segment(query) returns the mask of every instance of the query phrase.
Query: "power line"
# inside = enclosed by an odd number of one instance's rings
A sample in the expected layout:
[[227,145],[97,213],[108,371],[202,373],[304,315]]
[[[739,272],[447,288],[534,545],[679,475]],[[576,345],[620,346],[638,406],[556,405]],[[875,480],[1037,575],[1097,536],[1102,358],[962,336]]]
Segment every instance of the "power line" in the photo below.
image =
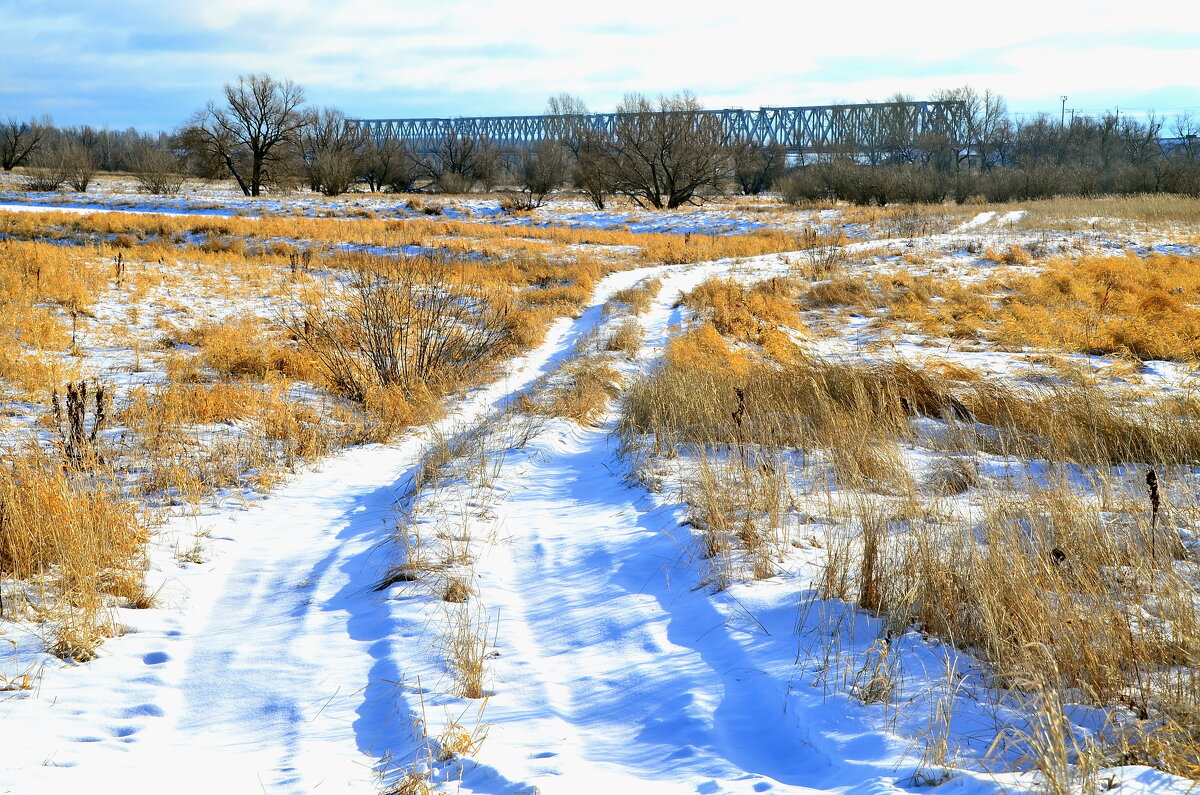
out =
[[[1193,105],[1189,106],[1149,107],[1137,107],[1119,106],[1119,112],[1123,114],[1155,113],[1167,111],[1200,111],[1200,105]],[[1074,111],[1078,115],[1099,114],[1113,112],[1118,106],[1109,106],[1110,107],[1076,108],[1066,108],[1066,112]],[[1039,111],[1008,111],[1007,115],[1011,117],[1034,117],[1043,116],[1052,117],[1052,112],[1047,110]]]

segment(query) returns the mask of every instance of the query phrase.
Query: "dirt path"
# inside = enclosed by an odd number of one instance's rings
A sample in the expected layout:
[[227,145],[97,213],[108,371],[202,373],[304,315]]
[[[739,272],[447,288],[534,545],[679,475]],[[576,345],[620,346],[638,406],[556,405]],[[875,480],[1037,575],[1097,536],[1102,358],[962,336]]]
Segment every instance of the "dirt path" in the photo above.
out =
[[[17,667],[39,658],[46,666],[37,695],[0,699],[0,792],[103,791],[154,792],[378,792],[374,768],[391,753],[410,747],[411,713],[395,685],[401,680],[391,653],[399,641],[384,599],[372,590],[390,554],[380,550],[394,525],[392,505],[435,430],[446,430],[483,418],[555,366],[599,319],[601,303],[613,292],[644,278],[651,269],[613,274],[598,285],[593,304],[580,318],[558,320],[541,346],[512,363],[506,377],[459,400],[441,423],[389,446],[370,445],[341,452],[315,471],[303,472],[258,506],[201,517],[199,524],[210,536],[211,562],[180,570],[169,557],[153,575],[161,581],[159,609],[119,612],[128,634],[105,645],[100,659],[83,666],[68,665],[39,654],[40,638],[15,638]],[[198,520],[177,520],[164,537]]]

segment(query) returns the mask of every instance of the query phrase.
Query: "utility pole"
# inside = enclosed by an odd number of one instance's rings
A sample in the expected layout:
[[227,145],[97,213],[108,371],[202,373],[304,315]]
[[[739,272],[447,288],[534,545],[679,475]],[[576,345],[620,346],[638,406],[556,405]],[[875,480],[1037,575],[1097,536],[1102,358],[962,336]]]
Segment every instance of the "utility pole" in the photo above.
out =
[[1065,122],[1066,108],[1065,104],[1067,99],[1067,95],[1061,95],[1060,97],[1062,104],[1062,109],[1060,119],[1060,127],[1065,127]]

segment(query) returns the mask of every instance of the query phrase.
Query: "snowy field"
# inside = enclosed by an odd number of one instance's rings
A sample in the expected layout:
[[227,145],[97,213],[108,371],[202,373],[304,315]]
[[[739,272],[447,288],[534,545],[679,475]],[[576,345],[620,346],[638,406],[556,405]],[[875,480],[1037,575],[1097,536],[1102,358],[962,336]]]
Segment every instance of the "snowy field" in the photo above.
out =
[[[3,443],[11,456],[40,445],[85,486],[118,495],[145,530],[135,556],[142,599],[100,588],[102,605],[72,601],[60,563],[17,577],[4,547],[0,671],[0,792],[361,793],[798,793],[1189,792],[1200,777],[1200,638],[1199,433],[1200,279],[1192,275],[1200,232],[1197,207],[1150,208],[1135,203],[929,208],[788,207],[766,197],[732,199],[669,213],[616,204],[599,212],[568,196],[527,214],[503,213],[501,197],[298,196],[248,201],[222,185],[191,186],[178,197],[146,197],[114,178],[85,195],[0,191],[0,264],[12,308],[0,312]],[[464,295],[505,306],[503,356],[441,388],[351,395],[325,365],[348,328],[318,338],[318,324],[366,297],[375,276],[425,256],[462,275]],[[1027,597],[1067,623],[1049,628],[930,617],[991,609],[965,585],[930,584],[939,546],[984,571],[999,555],[1001,525],[1022,536],[1007,553],[1032,559]],[[106,388],[107,409],[84,408],[78,437],[57,404],[77,380]],[[778,372],[783,392],[824,384],[796,404],[759,402]],[[1103,653],[1105,616],[1118,619],[1129,660]],[[62,645],[73,620],[86,613],[98,637]],[[932,604],[933,593],[961,593],[962,603]]]

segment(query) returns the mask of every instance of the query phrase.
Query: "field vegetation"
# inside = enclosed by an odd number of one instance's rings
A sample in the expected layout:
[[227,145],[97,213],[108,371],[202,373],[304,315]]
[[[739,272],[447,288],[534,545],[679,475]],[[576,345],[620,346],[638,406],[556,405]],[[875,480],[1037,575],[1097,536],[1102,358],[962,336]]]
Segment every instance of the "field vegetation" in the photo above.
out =
[[[690,510],[699,571],[714,589],[778,575],[797,545],[816,549],[815,598],[852,603],[884,619],[885,644],[910,628],[968,651],[989,665],[983,688],[1038,706],[1039,720],[1063,725],[1062,704],[1103,706],[1107,719],[1097,730],[1065,729],[1069,748],[1056,763],[1031,735],[1014,738],[1054,792],[1095,785],[1100,768],[1133,762],[1195,778],[1200,760],[1195,683],[1200,664],[1193,530],[1197,491],[1192,469],[1200,454],[1191,388],[1155,390],[1129,377],[1146,360],[1194,363],[1190,260],[1182,257],[1127,254],[1036,259],[1016,244],[1011,269],[997,268],[991,251],[982,281],[884,271],[855,275],[843,270],[805,290],[778,276],[741,286],[719,279],[702,284],[683,299],[695,314],[692,326],[669,342],[662,365],[627,391],[622,407],[621,434],[648,482],[676,481]],[[914,334],[949,340],[950,358],[871,351],[822,356],[810,322],[839,306],[874,314],[876,329],[900,325]],[[855,686],[866,701],[893,702],[904,688],[903,661],[887,657]],[[1024,377],[965,364],[980,347],[995,351],[1038,351],[1039,374]],[[1103,370],[1072,366],[1066,353],[1111,358]],[[773,347],[759,329],[789,328],[788,347]]]
[[[1196,564],[1200,407],[1191,382],[1200,352],[1195,199],[1160,195],[1037,200],[1022,204],[852,206],[818,197],[798,206],[764,197],[711,200],[710,213],[763,224],[731,233],[698,213],[691,228],[645,232],[643,220],[680,216],[621,205],[622,223],[581,228],[575,206],[492,213],[508,196],[475,194],[392,210],[321,203],[325,218],[280,209],[245,218],[141,213],[0,212],[0,374],[6,423],[0,466],[0,567],[4,618],[38,624],[52,653],[84,662],[123,627],[116,611],[155,604],[145,576],[163,519],[223,500],[257,500],[294,469],[315,464],[345,447],[429,434],[425,454],[396,506],[395,559],[376,586],[417,588],[436,614],[440,658],[452,697],[486,705],[500,621],[486,610],[477,563],[501,544],[498,474],[548,427],[615,431],[627,463],[662,504],[677,500],[685,526],[679,542],[710,598],[767,582],[799,589],[798,670],[901,715],[915,685],[903,658],[907,642],[957,649],[978,664],[968,679],[925,686],[966,689],[1010,725],[952,755],[946,738],[961,700],[949,697],[924,727],[897,717],[891,728],[910,737],[933,782],[963,769],[1035,771],[1037,785],[1053,793],[1102,784],[1117,766],[1142,764],[1200,781],[1200,627]],[[482,422],[441,434],[447,399],[504,377],[508,362],[536,347],[561,320],[581,318],[593,324],[551,373]],[[880,636],[853,655],[805,645],[807,636],[838,637],[846,611],[869,617]],[[454,723],[424,744],[432,760],[478,753],[487,729]],[[638,267],[639,272],[593,307],[603,279]],[[205,559],[203,543],[175,551],[181,567]],[[419,765],[404,770],[413,792],[428,784]],[[663,285],[703,271],[678,295]]]

